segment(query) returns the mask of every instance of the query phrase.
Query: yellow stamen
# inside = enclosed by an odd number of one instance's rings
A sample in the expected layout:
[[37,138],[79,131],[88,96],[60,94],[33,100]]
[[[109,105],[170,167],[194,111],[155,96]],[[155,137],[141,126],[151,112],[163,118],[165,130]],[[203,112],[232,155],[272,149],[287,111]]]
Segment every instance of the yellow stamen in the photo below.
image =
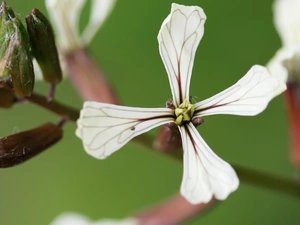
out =
[[179,106],[179,107],[175,109],[175,114],[177,118],[176,119],[176,124],[180,126],[185,122],[189,122],[192,118],[194,113],[194,107],[189,101],[185,100]]

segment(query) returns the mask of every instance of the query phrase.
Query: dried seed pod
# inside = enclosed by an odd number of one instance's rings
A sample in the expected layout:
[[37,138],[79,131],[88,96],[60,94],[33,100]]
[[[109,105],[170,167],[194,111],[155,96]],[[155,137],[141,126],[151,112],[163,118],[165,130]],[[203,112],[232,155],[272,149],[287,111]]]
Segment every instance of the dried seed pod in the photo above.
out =
[[43,125],[36,128],[8,136],[0,139],[0,168],[12,167],[24,162],[32,158],[60,140],[62,136],[62,129],[58,126],[51,123],[47,123]]

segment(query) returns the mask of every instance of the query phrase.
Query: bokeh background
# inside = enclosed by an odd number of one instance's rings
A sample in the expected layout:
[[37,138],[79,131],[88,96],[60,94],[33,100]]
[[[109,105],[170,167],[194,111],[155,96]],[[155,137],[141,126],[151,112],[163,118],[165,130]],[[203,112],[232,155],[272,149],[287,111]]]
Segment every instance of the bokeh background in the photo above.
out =
[[[59,143],[31,160],[21,165],[0,171],[0,225],[46,225],[62,212],[71,211],[85,214],[92,219],[109,218],[122,218],[161,201],[178,192],[182,176],[182,164],[166,156],[130,143],[104,161],[96,160],[85,153],[79,140],[74,134],[76,127],[73,122],[68,122],[64,127],[64,137]],[[230,86],[246,73],[253,64],[265,65],[281,44],[273,24],[272,0],[185,0],[178,0],[177,3],[201,6],[207,15],[204,35],[197,52],[194,66],[190,93],[200,101]],[[137,1],[133,0],[118,0],[112,13],[89,47],[90,52],[105,72],[125,105],[147,107],[162,107],[171,94],[166,73],[158,51],[157,35],[162,22],[169,13],[172,1],[166,0]],[[264,112],[254,117],[245,117],[218,115],[205,118],[205,123],[197,129],[214,151],[226,161],[254,169],[292,178],[295,172],[289,160],[288,129],[283,96],[279,96],[271,102]],[[224,224],[237,225],[270,224],[274,225],[289,224],[300,224],[300,204],[298,200],[283,194],[241,183],[239,189],[207,213],[185,223],[188,224]],[[57,122],[58,118],[51,113],[30,104],[20,104],[9,110],[0,110],[0,137],[38,126],[47,121]],[[57,86],[56,99],[79,109],[83,102],[68,80]],[[46,13],[43,0],[7,0],[7,4],[13,7],[18,16],[23,19],[34,7]],[[35,88],[37,92],[47,94],[48,86],[42,82],[37,82]],[[82,16],[81,26],[83,27],[88,14],[89,2]],[[155,130],[149,133],[155,135]]]

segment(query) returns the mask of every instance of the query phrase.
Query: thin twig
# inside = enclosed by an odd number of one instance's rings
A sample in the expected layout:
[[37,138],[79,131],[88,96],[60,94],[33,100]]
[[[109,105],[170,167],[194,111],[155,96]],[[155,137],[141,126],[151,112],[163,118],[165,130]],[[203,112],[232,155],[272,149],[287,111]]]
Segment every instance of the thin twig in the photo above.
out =
[[271,190],[278,191],[300,199],[300,185],[293,180],[279,176],[268,173],[263,172],[243,167],[239,165],[232,165],[235,170],[237,173],[241,181],[249,184],[262,187],[267,188]]
[[[240,166],[241,165],[236,165],[231,163],[231,165],[235,170],[239,178],[242,182],[276,191],[281,192],[286,194],[300,199],[300,184],[296,183],[294,180],[275,175],[269,173],[258,171]],[[153,150],[153,144],[155,138],[148,135],[144,134],[132,139],[139,144],[145,146],[149,149]],[[175,152],[161,152],[166,154],[179,161],[182,162],[182,151]]]
[[68,107],[54,100],[49,102],[46,97],[40,95],[35,93],[32,93],[30,97],[26,97],[25,99],[44,108],[49,110],[60,116],[66,117],[67,118],[75,122],[79,117],[79,111],[70,107]]

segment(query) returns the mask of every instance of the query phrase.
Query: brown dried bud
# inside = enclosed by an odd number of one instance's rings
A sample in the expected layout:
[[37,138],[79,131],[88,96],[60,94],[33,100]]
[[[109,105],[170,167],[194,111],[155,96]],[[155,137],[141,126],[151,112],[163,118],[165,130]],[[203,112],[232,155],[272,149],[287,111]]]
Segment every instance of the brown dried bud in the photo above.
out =
[[204,123],[204,119],[200,117],[193,117],[191,123],[192,121],[192,124],[196,127],[197,127],[202,124]]
[[60,140],[62,136],[62,129],[58,126],[51,123],[48,123],[36,128],[15,134],[5,137],[0,139],[0,168],[3,168],[15,166],[27,160],[32,158]]
[[174,109],[174,111],[176,107],[174,105],[172,101],[173,100],[167,100],[166,103],[166,108]]

